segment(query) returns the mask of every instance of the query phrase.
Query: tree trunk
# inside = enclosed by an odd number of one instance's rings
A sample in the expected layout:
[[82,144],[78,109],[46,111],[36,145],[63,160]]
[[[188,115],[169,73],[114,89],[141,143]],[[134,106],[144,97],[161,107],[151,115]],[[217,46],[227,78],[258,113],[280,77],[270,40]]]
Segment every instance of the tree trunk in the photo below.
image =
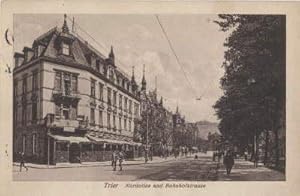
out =
[[278,168],[279,168],[279,138],[278,129],[276,128],[274,129],[275,137],[275,167]]
[[265,146],[264,161],[264,165],[266,165],[268,161],[268,157],[269,145],[269,131],[268,130],[264,130],[266,131],[265,142]]

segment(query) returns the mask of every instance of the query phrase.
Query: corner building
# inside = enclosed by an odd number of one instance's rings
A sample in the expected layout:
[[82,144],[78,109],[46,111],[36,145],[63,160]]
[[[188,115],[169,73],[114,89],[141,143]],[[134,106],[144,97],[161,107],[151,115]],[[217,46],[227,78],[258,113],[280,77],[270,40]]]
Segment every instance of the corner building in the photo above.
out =
[[14,160],[18,160],[18,153],[24,152],[28,162],[36,162],[54,164],[61,162],[103,161],[110,160],[112,151],[116,149],[124,150],[127,158],[135,158],[140,143],[133,142],[133,134],[136,120],[140,115],[140,107],[139,88],[135,81],[134,74],[130,78],[116,66],[114,53],[112,48],[107,58],[82,39],[69,31],[65,17],[62,28],[53,28],[33,41],[32,48],[24,47],[23,53],[15,53],[15,67],[13,72],[14,84],[14,121],[13,140]]

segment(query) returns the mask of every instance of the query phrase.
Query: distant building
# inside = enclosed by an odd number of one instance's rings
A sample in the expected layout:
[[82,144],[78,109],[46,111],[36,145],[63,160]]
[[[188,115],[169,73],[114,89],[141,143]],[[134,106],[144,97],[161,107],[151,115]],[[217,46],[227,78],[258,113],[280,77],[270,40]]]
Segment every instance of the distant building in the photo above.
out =
[[23,53],[15,53],[15,67],[13,72],[14,86],[14,118],[13,144],[14,157],[16,160],[18,152],[24,152],[29,160],[53,164],[60,162],[99,161],[109,160],[114,149],[124,149],[128,158],[133,158],[140,143],[133,142],[133,133],[135,125],[135,119],[140,117],[140,103],[139,90],[133,74],[131,78],[124,73],[116,64],[114,52],[112,46],[108,57],[106,57],[81,38],[70,32],[66,20],[66,15],[62,29],[54,28],[34,40],[32,47],[24,47]]

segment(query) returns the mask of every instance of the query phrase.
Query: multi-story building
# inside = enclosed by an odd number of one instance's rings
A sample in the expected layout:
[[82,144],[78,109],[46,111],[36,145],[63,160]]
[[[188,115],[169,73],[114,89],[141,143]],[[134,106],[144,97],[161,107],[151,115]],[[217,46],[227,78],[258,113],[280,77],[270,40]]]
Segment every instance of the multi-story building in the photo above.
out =
[[77,35],[69,31],[65,17],[62,29],[55,27],[33,41],[32,47],[24,47],[23,53],[15,53],[15,67],[13,72],[14,84],[14,153],[16,158],[18,153],[23,152],[28,159],[53,164],[60,162],[99,161],[109,160],[114,149],[122,149],[126,151],[127,157],[134,157],[135,151],[139,143],[133,142],[133,135],[135,119],[140,117],[140,105],[139,90],[133,74],[131,78],[124,73],[116,64],[112,47],[108,57],[106,57]]

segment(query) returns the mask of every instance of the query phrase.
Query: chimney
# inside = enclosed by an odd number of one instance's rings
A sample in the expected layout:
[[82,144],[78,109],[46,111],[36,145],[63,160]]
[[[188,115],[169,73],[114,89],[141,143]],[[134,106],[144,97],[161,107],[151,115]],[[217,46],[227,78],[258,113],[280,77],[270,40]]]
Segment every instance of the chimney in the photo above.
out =
[[15,63],[15,67],[17,67],[21,66],[21,65],[24,61],[24,54],[20,53],[17,53],[17,51],[14,55]]
[[24,61],[25,63],[29,61],[30,61],[34,54],[34,53],[33,49],[32,49],[28,47],[24,47],[23,51],[24,53]]

